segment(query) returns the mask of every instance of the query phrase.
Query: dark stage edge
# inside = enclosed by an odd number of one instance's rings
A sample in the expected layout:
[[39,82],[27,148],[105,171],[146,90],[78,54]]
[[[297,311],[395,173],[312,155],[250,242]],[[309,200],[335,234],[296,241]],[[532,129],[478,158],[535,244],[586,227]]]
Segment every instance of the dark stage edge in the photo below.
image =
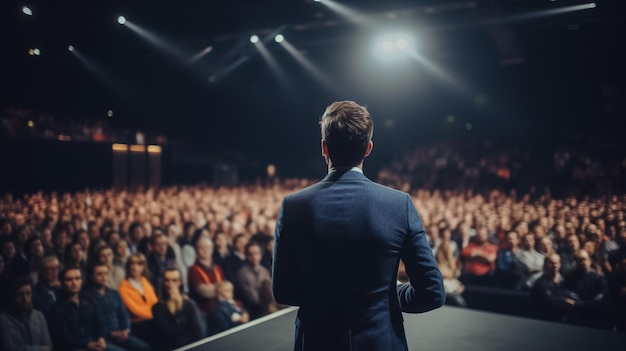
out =
[[[404,314],[409,350],[414,351],[422,350],[445,351],[455,350],[472,351],[541,351],[545,350],[554,351],[558,350],[569,351],[626,351],[626,333],[613,332],[542,321],[454,307],[445,306],[440,309],[423,314]],[[205,350],[236,351],[260,350],[265,351],[293,351],[294,322],[297,308],[293,307],[263,318],[192,344],[179,350],[201,351]]]

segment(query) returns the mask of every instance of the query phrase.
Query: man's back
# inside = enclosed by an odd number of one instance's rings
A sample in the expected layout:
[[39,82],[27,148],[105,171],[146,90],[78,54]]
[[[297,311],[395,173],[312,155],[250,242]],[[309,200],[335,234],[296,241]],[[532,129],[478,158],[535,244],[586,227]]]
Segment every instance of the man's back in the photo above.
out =
[[[401,312],[424,312],[441,306],[445,298],[441,276],[426,240],[423,226],[408,195],[373,183],[360,172],[353,171],[334,171],[318,184],[286,197],[277,222],[273,288],[278,303],[300,306],[297,323],[300,339],[296,340],[296,349],[315,349],[321,347],[326,349],[381,350],[406,349]],[[396,288],[397,267],[400,257],[404,261],[412,284]]]

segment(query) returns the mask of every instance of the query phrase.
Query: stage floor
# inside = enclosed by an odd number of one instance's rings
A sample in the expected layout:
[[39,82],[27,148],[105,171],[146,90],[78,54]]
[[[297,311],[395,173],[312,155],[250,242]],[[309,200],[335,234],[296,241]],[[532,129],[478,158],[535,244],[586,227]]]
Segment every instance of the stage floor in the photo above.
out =
[[[445,306],[440,309],[423,314],[404,314],[409,350],[448,351],[452,350],[473,351],[493,351],[497,350],[516,351],[578,351],[626,351],[626,333],[611,332],[498,314],[467,309]],[[181,350],[201,351],[205,350],[238,351],[258,350],[267,351],[293,351],[294,321],[297,308],[290,308],[271,315],[189,345]]]

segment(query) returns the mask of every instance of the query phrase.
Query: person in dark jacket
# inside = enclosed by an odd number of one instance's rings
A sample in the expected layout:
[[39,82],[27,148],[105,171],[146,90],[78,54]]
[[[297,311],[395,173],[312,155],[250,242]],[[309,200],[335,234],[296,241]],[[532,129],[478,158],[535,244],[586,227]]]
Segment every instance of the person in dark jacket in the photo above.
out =
[[28,278],[22,278],[13,283],[9,291],[10,301],[9,307],[5,313],[0,314],[0,350],[7,351],[48,351],[52,350],[52,344],[46,321],[43,314],[39,311],[33,309],[32,298],[32,284]]
[[155,338],[153,346],[156,350],[172,350],[194,342],[205,336],[205,327],[200,316],[199,310],[195,303],[182,293],[182,282],[181,275],[177,268],[167,268],[163,273],[162,279],[163,283],[161,289],[161,300],[152,307],[154,332]]
[[55,350],[87,350],[92,351],[119,350],[119,348],[107,344],[104,337],[104,330],[95,306],[87,299],[80,296],[83,281],[81,271],[77,268],[66,268],[61,272],[60,277],[62,288],[62,292],[60,297],[52,307],[49,314],[49,319],[50,331],[54,345]]

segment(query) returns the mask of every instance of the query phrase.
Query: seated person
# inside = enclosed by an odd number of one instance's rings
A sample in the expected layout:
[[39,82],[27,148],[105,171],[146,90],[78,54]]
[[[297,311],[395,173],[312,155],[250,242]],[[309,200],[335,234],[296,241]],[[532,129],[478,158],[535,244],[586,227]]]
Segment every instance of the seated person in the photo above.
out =
[[89,299],[94,305],[101,319],[103,327],[103,332],[107,343],[121,347],[127,350],[134,350],[141,351],[150,349],[149,345],[140,339],[131,334],[129,315],[122,301],[118,292],[106,286],[109,276],[107,263],[100,263],[93,266],[90,273],[90,284],[84,293],[85,297]]
[[204,337],[204,327],[199,310],[195,303],[182,293],[182,281],[180,272],[175,268],[169,268],[164,271],[162,279],[163,283],[161,290],[161,300],[151,308],[154,317],[153,332],[156,338],[154,346],[158,350],[170,350],[178,348],[194,342]]
[[462,250],[462,257],[465,263],[465,269],[461,280],[468,285],[491,285],[497,252],[497,246],[488,241],[488,231],[486,227],[482,227],[477,232],[473,241],[470,241],[468,245]]
[[61,282],[59,280],[59,275],[60,263],[57,257],[53,256],[47,256],[42,259],[40,268],[39,279],[38,283],[33,287],[33,302],[34,308],[42,312],[47,317],[49,311],[51,307],[57,300],[60,293]]
[[10,301],[7,309],[5,313],[0,314],[0,350],[7,351],[18,351],[27,350],[48,351],[52,350],[52,344],[46,321],[43,314],[39,311],[33,309],[32,296],[32,288],[30,280],[26,279],[20,279],[11,285],[9,292]]
[[129,257],[126,263],[126,278],[120,284],[118,290],[121,298],[130,315],[131,325],[131,329],[136,336],[142,340],[149,341],[152,333],[150,323],[153,317],[152,312],[152,306],[158,302],[156,294],[153,287],[147,278],[146,258],[142,253],[136,252]]
[[561,265],[561,260],[558,254],[554,253],[544,258],[543,273],[535,282],[531,291],[531,299],[536,315],[540,318],[546,320],[560,322],[565,322],[575,303],[575,295],[566,289],[563,278],[560,273]]
[[249,322],[249,315],[245,309],[237,304],[234,299],[234,289],[233,284],[228,281],[223,281],[216,284],[217,298],[217,302],[215,310],[212,315],[210,327],[211,331],[217,333],[245,323]]
[[80,296],[83,281],[80,269],[76,268],[67,268],[62,271],[60,275],[62,287],[62,293],[60,298],[52,307],[50,311],[49,318],[50,333],[56,350],[92,350],[96,351],[111,350],[116,350],[117,348],[108,346],[104,337],[104,331],[97,311],[94,305],[87,299]]

